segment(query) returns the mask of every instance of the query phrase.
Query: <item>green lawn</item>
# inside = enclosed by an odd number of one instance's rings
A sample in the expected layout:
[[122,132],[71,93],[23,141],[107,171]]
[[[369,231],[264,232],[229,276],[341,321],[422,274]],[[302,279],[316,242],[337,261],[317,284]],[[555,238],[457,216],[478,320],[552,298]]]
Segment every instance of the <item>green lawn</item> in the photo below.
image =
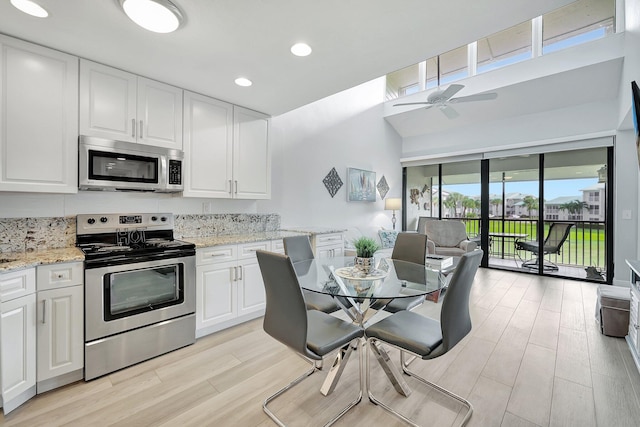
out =
[[[593,266],[604,269],[606,265],[605,254],[605,232],[603,224],[579,223],[571,228],[569,236],[565,242],[559,255],[549,255],[546,257],[555,263],[582,266]],[[503,222],[499,219],[490,219],[490,232],[498,232],[524,234],[528,234],[527,240],[537,240],[537,228],[533,220],[518,220],[508,219]],[[468,235],[475,236],[479,227],[479,220],[465,219]],[[492,244],[492,255],[501,256],[502,244]],[[514,249],[512,242],[505,242],[505,255],[513,255]],[[525,251],[520,251],[519,255],[526,259],[531,258],[532,254]],[[547,234],[550,224],[545,222],[544,236]]]

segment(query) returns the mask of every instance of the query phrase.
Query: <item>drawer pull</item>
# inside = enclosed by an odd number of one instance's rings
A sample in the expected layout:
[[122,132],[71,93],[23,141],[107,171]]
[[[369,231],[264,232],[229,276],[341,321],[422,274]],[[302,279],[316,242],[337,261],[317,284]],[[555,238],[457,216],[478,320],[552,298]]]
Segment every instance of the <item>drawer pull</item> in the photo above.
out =
[[208,257],[214,257],[225,256],[228,254],[222,253],[209,253],[205,255]]

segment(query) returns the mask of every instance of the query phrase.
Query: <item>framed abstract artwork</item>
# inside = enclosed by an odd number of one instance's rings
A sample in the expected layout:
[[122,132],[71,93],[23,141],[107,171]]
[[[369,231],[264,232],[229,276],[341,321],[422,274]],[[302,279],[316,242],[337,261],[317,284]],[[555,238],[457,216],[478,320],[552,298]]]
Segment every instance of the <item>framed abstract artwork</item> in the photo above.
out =
[[348,201],[353,201],[376,202],[376,176],[375,172],[352,168],[348,168],[347,178],[348,192],[347,190]]

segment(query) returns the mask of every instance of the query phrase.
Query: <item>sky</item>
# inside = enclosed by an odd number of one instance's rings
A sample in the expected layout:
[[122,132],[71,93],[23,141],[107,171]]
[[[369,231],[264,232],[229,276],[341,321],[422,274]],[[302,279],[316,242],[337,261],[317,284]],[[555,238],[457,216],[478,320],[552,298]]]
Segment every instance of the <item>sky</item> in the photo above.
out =
[[[582,200],[582,194],[580,190],[597,184],[597,178],[590,178],[588,179],[554,180],[549,180],[545,182],[545,200],[551,200],[559,197],[572,196],[576,196],[577,199]],[[506,183],[505,191],[507,194],[517,192],[538,197],[538,181],[531,181],[527,182],[516,182]],[[472,184],[448,185],[443,186],[443,190],[450,192],[457,192],[471,197],[480,195],[480,184]],[[502,183],[490,183],[490,194],[502,195]]]

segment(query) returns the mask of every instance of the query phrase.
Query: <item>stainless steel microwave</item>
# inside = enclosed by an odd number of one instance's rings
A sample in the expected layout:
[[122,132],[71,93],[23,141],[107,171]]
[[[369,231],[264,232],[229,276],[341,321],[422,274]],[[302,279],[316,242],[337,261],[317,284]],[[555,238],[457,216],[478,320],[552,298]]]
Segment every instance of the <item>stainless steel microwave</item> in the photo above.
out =
[[84,136],[80,136],[79,145],[79,190],[90,190],[176,192],[183,191],[183,151],[121,141]]

